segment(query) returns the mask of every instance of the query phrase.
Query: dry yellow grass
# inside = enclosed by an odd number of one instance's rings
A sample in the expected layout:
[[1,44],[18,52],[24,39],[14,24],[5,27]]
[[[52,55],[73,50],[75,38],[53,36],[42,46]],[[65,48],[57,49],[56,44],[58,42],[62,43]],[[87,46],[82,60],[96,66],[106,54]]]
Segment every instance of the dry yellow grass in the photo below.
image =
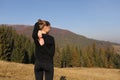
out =
[[[113,69],[97,68],[55,68],[55,73],[54,80],[60,80],[61,75],[62,76],[66,76],[66,79],[69,80],[120,80],[120,69]],[[34,73],[33,68],[34,70],[34,65],[30,64],[22,64],[11,62],[0,61],[0,80],[35,80],[34,77]]]

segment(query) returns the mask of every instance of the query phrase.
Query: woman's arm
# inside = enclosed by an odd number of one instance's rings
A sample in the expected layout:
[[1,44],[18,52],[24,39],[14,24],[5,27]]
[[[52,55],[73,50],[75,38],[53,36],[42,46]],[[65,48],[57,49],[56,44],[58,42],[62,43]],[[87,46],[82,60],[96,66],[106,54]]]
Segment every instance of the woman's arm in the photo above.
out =
[[38,39],[38,33],[39,27],[39,23],[37,23],[39,22],[35,23],[33,31],[32,36],[34,40],[37,39]]

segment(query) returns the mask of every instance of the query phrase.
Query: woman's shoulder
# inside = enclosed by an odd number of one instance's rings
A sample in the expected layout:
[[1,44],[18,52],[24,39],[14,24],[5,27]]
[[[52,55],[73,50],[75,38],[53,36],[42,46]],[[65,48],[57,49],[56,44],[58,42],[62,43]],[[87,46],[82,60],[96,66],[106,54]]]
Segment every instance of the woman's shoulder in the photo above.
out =
[[44,37],[50,40],[50,39],[54,39],[55,38],[51,35],[47,34],[43,34],[43,38]]
[[56,41],[54,41],[54,37],[50,35],[46,34],[43,34],[43,37],[46,44],[52,44]]
[[48,34],[49,40],[54,41],[54,37],[53,36]]

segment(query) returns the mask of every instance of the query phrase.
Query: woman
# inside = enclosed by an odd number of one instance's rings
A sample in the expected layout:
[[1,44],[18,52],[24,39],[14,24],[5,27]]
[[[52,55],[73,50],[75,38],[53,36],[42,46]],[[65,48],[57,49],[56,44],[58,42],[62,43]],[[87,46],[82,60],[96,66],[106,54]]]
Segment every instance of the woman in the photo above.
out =
[[54,38],[48,34],[50,30],[50,23],[48,21],[42,20],[37,20],[39,21],[35,23],[33,32],[32,36],[34,40],[35,44],[35,65],[34,69],[35,75],[36,80],[43,80],[43,75],[45,72],[45,80],[53,80],[54,70],[53,59],[55,51],[55,45]]

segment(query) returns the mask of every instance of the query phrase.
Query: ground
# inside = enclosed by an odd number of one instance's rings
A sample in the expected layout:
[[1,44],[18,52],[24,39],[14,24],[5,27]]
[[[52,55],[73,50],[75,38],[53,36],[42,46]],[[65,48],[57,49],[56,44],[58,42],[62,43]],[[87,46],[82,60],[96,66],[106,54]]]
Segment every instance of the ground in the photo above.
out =
[[[66,80],[120,80],[120,69],[114,69],[98,68],[78,68],[80,67],[76,68],[56,68],[55,66],[54,80],[60,80],[61,75],[62,76],[66,76]],[[0,61],[0,80],[35,80],[34,75],[34,65],[32,64],[23,64],[11,62]]]

